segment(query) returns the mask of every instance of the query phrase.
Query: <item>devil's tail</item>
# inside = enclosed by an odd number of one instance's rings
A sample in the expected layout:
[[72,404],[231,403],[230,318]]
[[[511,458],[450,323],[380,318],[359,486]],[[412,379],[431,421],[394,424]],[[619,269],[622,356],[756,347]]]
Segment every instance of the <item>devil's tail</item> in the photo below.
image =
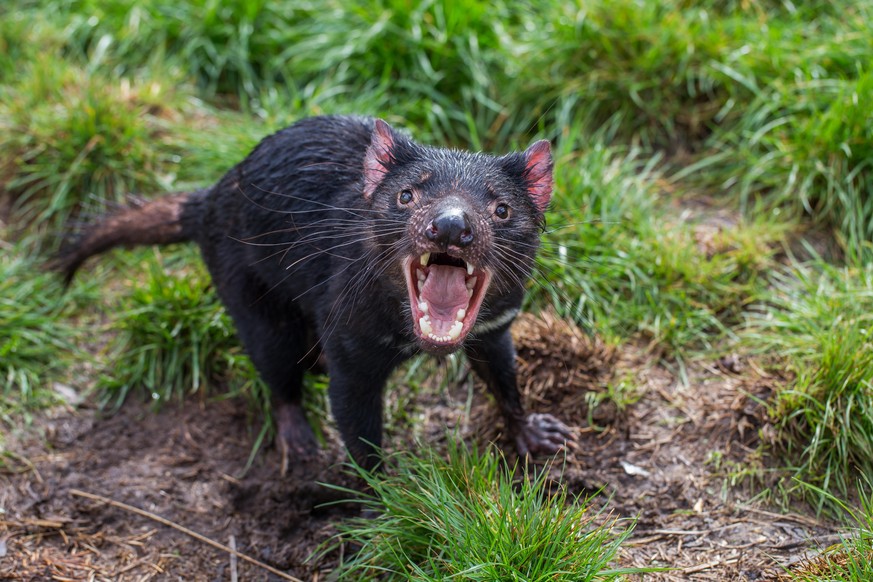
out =
[[70,283],[79,267],[89,258],[119,246],[129,247],[154,244],[166,244],[190,241],[196,237],[199,224],[191,218],[199,215],[195,208],[209,191],[205,189],[191,192],[182,192],[165,195],[152,200],[136,199],[127,206],[106,215],[66,239],[57,255],[50,261],[48,267],[62,275],[66,284]]

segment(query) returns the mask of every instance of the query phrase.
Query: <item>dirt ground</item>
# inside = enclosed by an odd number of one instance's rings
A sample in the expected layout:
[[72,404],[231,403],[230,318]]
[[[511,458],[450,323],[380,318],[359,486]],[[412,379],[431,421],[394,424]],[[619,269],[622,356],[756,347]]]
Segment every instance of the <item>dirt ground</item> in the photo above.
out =
[[[242,401],[198,401],[192,399],[154,414],[146,404],[129,401],[115,415],[103,415],[87,404],[56,409],[8,435],[0,469],[0,580],[282,580],[279,576],[143,514],[89,496],[95,495],[129,505],[189,529],[304,581],[327,580],[338,553],[309,557],[334,533],[337,522],[357,512],[351,504],[322,505],[339,497],[319,483],[352,485],[341,466],[343,456],[334,433],[317,460],[280,477],[278,452],[266,446],[244,472],[261,421],[250,419]],[[644,580],[774,580],[786,565],[837,541],[837,530],[807,514],[787,514],[752,499],[763,487],[727,486],[726,468],[737,462],[754,461],[760,432],[767,430],[760,401],[781,381],[736,358],[689,365],[686,384],[642,351],[608,349],[548,314],[522,317],[515,327],[522,384],[528,408],[553,413],[578,428],[577,439],[558,478],[573,492],[593,495],[616,515],[637,519],[634,532],[619,559],[618,566],[669,566],[674,570],[644,576]],[[416,431],[390,430],[385,444],[394,450],[411,445],[409,433],[417,432],[435,444],[444,438],[446,426],[477,442],[502,441],[498,415],[480,385],[470,392],[471,378],[446,390],[426,388],[412,398]],[[589,394],[600,394],[621,382],[637,388],[640,399],[621,410],[609,403],[589,409]]]

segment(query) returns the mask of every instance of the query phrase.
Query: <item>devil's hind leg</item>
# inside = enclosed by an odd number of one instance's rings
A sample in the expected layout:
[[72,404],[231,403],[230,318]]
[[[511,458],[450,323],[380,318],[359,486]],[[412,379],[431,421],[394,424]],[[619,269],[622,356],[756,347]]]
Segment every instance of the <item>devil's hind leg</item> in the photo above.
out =
[[242,283],[233,288],[233,297],[224,300],[235,323],[242,343],[260,376],[270,388],[273,407],[273,416],[277,431],[277,441],[282,457],[282,474],[286,472],[288,463],[312,457],[317,452],[317,442],[304,413],[302,399],[304,371],[309,363],[306,319],[295,305],[279,301],[263,291]]

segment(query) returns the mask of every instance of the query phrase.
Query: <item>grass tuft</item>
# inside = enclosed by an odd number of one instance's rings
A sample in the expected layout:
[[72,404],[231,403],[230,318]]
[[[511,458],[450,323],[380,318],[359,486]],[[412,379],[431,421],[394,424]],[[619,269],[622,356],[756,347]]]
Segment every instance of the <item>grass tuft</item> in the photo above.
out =
[[853,508],[825,490],[813,486],[805,485],[814,495],[827,498],[851,524],[849,533],[843,536],[840,543],[828,548],[817,557],[802,562],[789,573],[790,579],[803,582],[866,582],[873,579],[873,498],[869,480],[865,486],[858,487],[860,507]]
[[790,386],[778,394],[770,412],[779,434],[779,441],[798,479],[846,495],[858,474],[873,481],[873,268],[851,269],[816,264],[798,268],[791,274],[784,274],[774,280],[775,288],[759,316],[751,317],[745,338],[761,352],[767,354],[796,377]]
[[3,104],[0,108],[0,155],[4,158],[8,180],[5,187],[13,196],[16,219],[24,224],[35,223],[59,228],[75,209],[94,205],[94,201],[121,200],[125,194],[158,190],[169,161],[159,145],[158,133],[160,125],[152,103],[166,98],[167,87],[152,83],[132,84],[126,80],[112,82],[51,58],[40,58],[32,62],[17,84],[5,88]]
[[65,319],[69,314],[70,299],[62,295],[60,282],[52,273],[39,273],[39,266],[22,255],[12,254],[3,249],[0,253],[0,417],[7,418],[13,412],[46,405],[56,400],[51,383],[60,379],[71,357],[84,357],[74,342],[74,331]]
[[[136,284],[121,301],[120,311],[113,324],[119,332],[113,352],[118,355],[99,381],[103,402],[120,405],[132,390],[143,390],[157,405],[188,394],[206,394],[211,383],[232,382],[237,390],[249,386],[258,402],[266,402],[266,389],[258,378],[250,361],[242,352],[231,321],[211,288],[203,266],[196,260],[189,261],[194,266],[178,271],[151,255],[146,261],[147,273],[144,282]],[[193,253],[182,253],[179,257],[192,259]]]
[[335,544],[347,542],[360,548],[351,560],[341,564],[337,572],[341,578],[392,580],[544,580],[559,581],[616,580],[631,571],[610,568],[622,542],[629,536],[633,525],[600,515],[590,515],[587,500],[569,498],[566,490],[550,491],[546,470],[517,480],[493,446],[484,452],[467,449],[450,439],[446,458],[427,448],[413,453],[398,453],[390,457],[391,475],[372,474],[356,467],[356,472],[373,491],[360,501],[375,517],[351,520],[341,525]]

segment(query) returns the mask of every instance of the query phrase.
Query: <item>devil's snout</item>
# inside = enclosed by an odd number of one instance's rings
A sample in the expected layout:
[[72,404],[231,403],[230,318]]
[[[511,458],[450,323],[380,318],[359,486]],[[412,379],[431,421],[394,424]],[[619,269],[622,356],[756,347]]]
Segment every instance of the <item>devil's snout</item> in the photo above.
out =
[[463,209],[457,207],[441,208],[436,215],[425,229],[425,234],[428,239],[437,244],[444,252],[450,246],[461,248],[467,248],[474,240],[474,235],[469,216]]

